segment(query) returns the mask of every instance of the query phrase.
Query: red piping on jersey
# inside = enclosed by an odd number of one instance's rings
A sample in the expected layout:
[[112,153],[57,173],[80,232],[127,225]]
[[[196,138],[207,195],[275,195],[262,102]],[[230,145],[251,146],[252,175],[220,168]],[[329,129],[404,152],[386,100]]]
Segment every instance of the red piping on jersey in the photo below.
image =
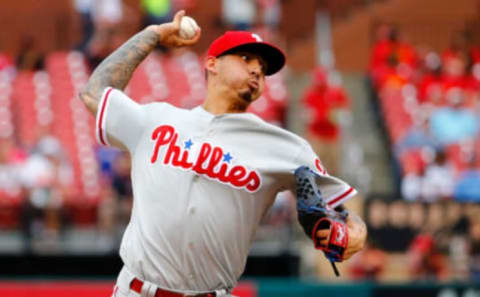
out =
[[339,196],[328,202],[328,205],[332,205],[339,201],[340,200],[347,196],[352,192],[354,191],[354,188],[352,187],[351,186],[348,190]]
[[113,89],[114,88],[110,88],[106,93],[105,98],[104,98],[100,113],[99,121],[98,122],[99,139],[102,145],[107,145],[103,137],[102,129],[102,125],[104,113],[107,101],[110,93]]
[[317,169],[318,169],[321,174],[325,175],[327,172],[321,163],[320,159],[316,158],[315,161],[315,165]]

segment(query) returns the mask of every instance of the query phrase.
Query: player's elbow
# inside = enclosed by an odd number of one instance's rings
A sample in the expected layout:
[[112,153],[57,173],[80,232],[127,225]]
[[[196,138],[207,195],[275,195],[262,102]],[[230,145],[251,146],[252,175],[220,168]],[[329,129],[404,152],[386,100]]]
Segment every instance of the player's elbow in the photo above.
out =
[[89,94],[87,90],[82,90],[84,91],[79,92],[78,96],[80,100],[84,103],[88,110],[95,116],[97,112],[98,108],[99,100],[96,100],[93,96]]
[[77,96],[85,105],[86,98],[87,96],[87,94],[86,90],[83,90],[79,92]]
[[90,98],[88,97],[92,97],[89,93],[87,88],[83,88],[78,94],[78,98],[83,102],[86,104],[86,101]]

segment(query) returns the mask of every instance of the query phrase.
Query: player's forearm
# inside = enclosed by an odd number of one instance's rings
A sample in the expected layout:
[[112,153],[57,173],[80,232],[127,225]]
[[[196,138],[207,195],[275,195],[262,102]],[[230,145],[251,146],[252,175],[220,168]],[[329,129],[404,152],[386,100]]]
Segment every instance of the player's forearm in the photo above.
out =
[[84,91],[80,95],[80,97],[92,113],[96,114],[97,109],[104,89],[109,86],[122,90],[125,88],[137,66],[144,60],[157,44],[160,36],[150,28],[148,28],[138,33],[107,57],[95,70],[88,81]]
[[364,237],[366,237],[367,231],[366,225],[362,219],[356,214],[352,212],[350,212],[348,217],[347,218],[347,224],[354,230],[360,234],[364,235]]

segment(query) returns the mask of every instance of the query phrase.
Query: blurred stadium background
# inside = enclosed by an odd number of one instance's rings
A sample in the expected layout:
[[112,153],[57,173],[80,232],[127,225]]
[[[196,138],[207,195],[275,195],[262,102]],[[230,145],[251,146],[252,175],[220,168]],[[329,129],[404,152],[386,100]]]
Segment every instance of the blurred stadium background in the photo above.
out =
[[184,8],[202,27],[203,37],[196,47],[171,51],[160,47],[139,67],[126,90],[138,102],[164,101],[189,108],[202,102],[205,90],[202,61],[207,45],[226,29],[248,29],[277,44],[287,52],[287,67],[278,74],[268,78],[265,94],[249,109],[266,120],[304,136],[310,141],[329,171],[347,180],[362,193],[350,206],[362,214],[369,227],[368,245],[363,252],[339,266],[343,277],[335,278],[328,263],[303,234],[296,222],[295,205],[291,193],[281,193],[259,229],[242,279],[235,293],[242,296],[480,296],[480,120],[480,2],[476,0],[169,0],[21,0],[0,2],[0,296],[109,296],[116,276],[122,264],[117,254],[120,239],[128,220],[132,203],[128,155],[114,149],[99,147],[94,140],[93,120],[76,97],[95,65],[145,24],[169,20],[173,11]]

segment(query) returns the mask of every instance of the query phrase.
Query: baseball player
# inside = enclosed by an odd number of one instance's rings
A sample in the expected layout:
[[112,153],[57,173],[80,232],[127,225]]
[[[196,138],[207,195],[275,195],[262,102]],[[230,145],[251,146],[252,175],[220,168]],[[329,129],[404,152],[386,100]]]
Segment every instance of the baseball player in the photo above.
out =
[[355,195],[356,191],[344,182],[328,174],[306,141],[290,132],[266,123],[256,116],[245,112],[248,106],[261,95],[265,82],[265,76],[274,74],[285,65],[285,56],[277,47],[262,41],[258,35],[242,31],[230,31],[221,36],[210,45],[205,63],[207,75],[207,94],[203,104],[191,110],[183,109],[159,102],[141,105],[130,99],[123,91],[137,66],[159,44],[172,48],[193,45],[200,39],[200,28],[191,40],[180,37],[180,23],[185,11],[179,11],[171,22],[148,27],[134,36],[109,56],[97,67],[80,96],[87,107],[96,117],[96,130],[99,143],[125,149],[130,153],[132,162],[131,172],[134,197],[131,219],[122,240],[120,253],[124,266],[118,277],[113,296],[204,296],[229,296],[243,271],[255,231],[262,217],[273,203],[277,193],[289,189],[296,192],[302,203],[299,207],[300,222],[317,247],[321,248],[332,261],[347,259],[362,248],[366,237],[365,224],[352,212],[341,221],[320,213],[326,209],[339,209],[344,202]]

